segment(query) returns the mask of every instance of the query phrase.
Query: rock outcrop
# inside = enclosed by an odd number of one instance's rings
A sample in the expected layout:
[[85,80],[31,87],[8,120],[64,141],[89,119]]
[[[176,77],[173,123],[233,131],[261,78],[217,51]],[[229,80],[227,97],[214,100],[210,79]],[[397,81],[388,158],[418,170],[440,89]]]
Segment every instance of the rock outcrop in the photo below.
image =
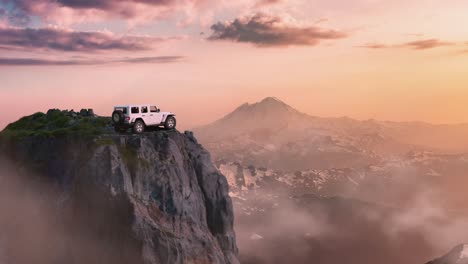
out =
[[[86,227],[70,233],[58,242],[60,248],[48,247],[48,258],[43,263],[223,263],[238,263],[236,242],[233,227],[233,210],[226,179],[213,165],[209,154],[196,140],[190,132],[182,133],[175,131],[156,131],[142,135],[121,135],[110,133],[81,137],[75,134],[50,137],[38,136],[23,136],[19,138],[0,138],[1,150],[18,171],[24,174],[33,174],[51,184],[59,192],[58,200],[54,207],[57,213],[55,220],[60,226],[80,225]],[[86,246],[76,246],[85,237],[94,237],[109,246],[108,252],[87,252]],[[10,261],[15,263],[15,254]],[[8,257],[8,246],[4,253]]]

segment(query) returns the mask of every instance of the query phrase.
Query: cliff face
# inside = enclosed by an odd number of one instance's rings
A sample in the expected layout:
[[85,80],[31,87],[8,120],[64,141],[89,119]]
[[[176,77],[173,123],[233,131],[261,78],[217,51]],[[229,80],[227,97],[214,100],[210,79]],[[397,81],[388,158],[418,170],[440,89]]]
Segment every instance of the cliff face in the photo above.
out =
[[[157,131],[141,135],[120,135],[109,133],[81,138],[74,135],[54,137],[42,137],[34,136],[3,140],[1,147],[2,153],[22,171],[32,172],[43,181],[50,182],[58,194],[58,201],[53,206],[57,213],[57,225],[68,227],[80,224],[80,229],[68,231],[66,236],[56,239],[57,247],[49,245],[46,263],[143,263],[238,263],[235,236],[233,229],[233,212],[226,179],[212,164],[209,153],[198,143],[191,133],[182,134],[176,131]],[[109,247],[99,253],[84,241],[92,236]],[[7,246],[6,255],[10,254],[11,263],[20,262],[23,256],[9,252]],[[51,239],[44,236],[44,242]]]

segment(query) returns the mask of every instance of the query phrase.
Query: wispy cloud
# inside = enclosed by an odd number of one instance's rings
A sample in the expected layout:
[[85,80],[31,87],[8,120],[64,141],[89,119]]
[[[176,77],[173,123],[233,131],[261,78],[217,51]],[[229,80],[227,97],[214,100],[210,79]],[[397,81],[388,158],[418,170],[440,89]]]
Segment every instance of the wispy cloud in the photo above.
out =
[[423,40],[408,42],[403,44],[403,46],[404,46],[415,49],[420,50],[430,49],[439,47],[453,45],[454,43],[442,41],[438,39],[425,39],[427,40]]
[[97,32],[81,32],[50,28],[33,29],[29,28],[21,28],[5,27],[0,29],[0,47],[5,49],[20,50],[28,50],[28,51],[40,49],[70,52],[91,52],[111,50],[134,51],[150,50],[155,44],[167,40],[163,38],[140,36],[117,36],[111,33]]
[[348,34],[344,32],[336,30],[326,29],[314,26],[305,26],[294,23],[288,22],[280,16],[274,16],[260,13],[250,17],[238,18],[233,21],[225,22],[219,22],[211,26],[212,34],[208,39],[213,41],[218,40],[226,40],[230,41],[252,43],[260,47],[297,45],[312,46],[319,44],[323,40],[346,38]]
[[372,43],[368,43],[358,46],[362,48],[377,49],[400,48],[407,48],[415,50],[424,50],[437,48],[439,47],[455,45],[457,43],[443,41],[438,39],[424,39],[426,40],[421,40],[408,42],[397,44],[389,45],[381,43],[374,42]]
[[283,2],[283,0],[258,0],[255,5],[255,7],[259,7],[268,6],[276,4]]
[[138,57],[132,58],[110,59],[103,59],[99,60],[89,59],[73,59],[61,60],[30,58],[0,58],[0,66],[63,66],[86,65],[92,65],[115,64],[159,64],[181,62],[186,57],[180,56],[161,56],[157,57]]
[[367,43],[365,44],[358,46],[362,48],[377,49],[381,49],[387,48],[391,47],[385,44],[379,43]]

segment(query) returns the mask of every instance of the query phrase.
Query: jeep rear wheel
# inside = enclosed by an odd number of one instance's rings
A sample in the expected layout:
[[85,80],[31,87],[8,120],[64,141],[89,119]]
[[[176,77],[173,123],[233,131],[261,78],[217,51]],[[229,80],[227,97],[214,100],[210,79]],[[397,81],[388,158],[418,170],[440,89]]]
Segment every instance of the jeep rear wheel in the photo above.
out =
[[168,116],[166,120],[164,125],[165,129],[170,130],[175,129],[176,125],[176,120],[174,116]]
[[133,128],[133,132],[137,134],[139,134],[143,133],[145,129],[145,125],[143,121],[139,120],[137,120],[134,124]]
[[114,125],[121,124],[124,122],[124,115],[122,111],[118,110],[117,110],[112,113],[112,121]]

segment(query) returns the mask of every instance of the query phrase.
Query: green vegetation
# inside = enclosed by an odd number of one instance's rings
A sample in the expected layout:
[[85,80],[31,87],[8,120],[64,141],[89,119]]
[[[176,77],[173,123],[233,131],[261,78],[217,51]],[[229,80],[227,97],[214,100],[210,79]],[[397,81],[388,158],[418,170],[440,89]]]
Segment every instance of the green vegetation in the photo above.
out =
[[138,167],[144,167],[148,168],[151,164],[146,160],[142,158],[138,157],[137,151],[131,147],[129,146],[121,146],[121,145],[117,147],[119,151],[123,160],[131,172],[135,170]]
[[13,123],[9,124],[0,134],[3,138],[17,139],[29,137],[42,137],[47,138],[60,137],[69,135],[90,136],[98,135],[104,133],[110,121],[109,118],[90,116],[83,116],[72,111],[63,111],[56,109],[47,111],[47,114],[39,112],[29,116],[26,116]]

